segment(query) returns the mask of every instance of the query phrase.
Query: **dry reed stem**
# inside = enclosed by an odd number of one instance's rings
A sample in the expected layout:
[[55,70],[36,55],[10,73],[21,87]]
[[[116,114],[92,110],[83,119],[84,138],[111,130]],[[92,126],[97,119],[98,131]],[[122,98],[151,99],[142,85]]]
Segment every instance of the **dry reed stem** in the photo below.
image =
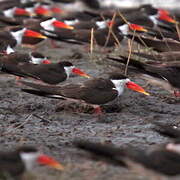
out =
[[94,28],[91,29],[91,34],[90,47],[90,54],[92,55],[93,54],[94,46]]
[[133,32],[133,36],[131,40],[129,38],[128,41],[128,47],[129,51],[128,58],[125,69],[125,75],[127,75],[128,67],[130,60],[132,52],[132,47],[134,39],[135,31]]

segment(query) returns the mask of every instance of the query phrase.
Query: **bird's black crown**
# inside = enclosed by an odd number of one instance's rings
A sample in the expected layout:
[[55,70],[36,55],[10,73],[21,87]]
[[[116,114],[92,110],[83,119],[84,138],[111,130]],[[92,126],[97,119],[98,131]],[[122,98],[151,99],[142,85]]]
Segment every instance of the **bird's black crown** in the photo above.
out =
[[26,153],[35,153],[39,151],[34,147],[30,146],[23,146],[21,147],[20,147],[16,150],[21,153],[23,152]]
[[120,73],[112,73],[109,75],[109,79],[114,80],[116,80],[127,79],[127,76],[124,75]]
[[64,66],[65,67],[69,67],[74,65],[70,62],[66,61],[63,61],[58,63]]
[[45,58],[45,56],[40,53],[36,52],[32,52],[31,55],[32,56],[35,58]]

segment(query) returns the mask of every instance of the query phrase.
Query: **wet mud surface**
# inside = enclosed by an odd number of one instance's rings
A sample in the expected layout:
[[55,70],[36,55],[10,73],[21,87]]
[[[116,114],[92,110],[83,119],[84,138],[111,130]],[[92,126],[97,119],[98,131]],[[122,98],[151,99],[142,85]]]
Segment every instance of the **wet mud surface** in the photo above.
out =
[[[168,139],[161,136],[152,130],[154,122],[160,122],[172,124],[180,127],[180,99],[174,99],[172,95],[158,87],[148,86],[146,89],[152,96],[146,96],[126,89],[123,95],[117,100],[104,107],[106,113],[102,119],[98,119],[93,113],[93,109],[87,106],[83,107],[79,104],[66,102],[62,100],[44,98],[21,92],[21,85],[16,84],[14,76],[0,74],[0,135],[0,149],[9,149],[24,144],[28,144],[37,146],[45,152],[60,161],[66,168],[64,172],[57,171],[42,167],[35,169],[37,175],[31,175],[26,179],[69,180],[110,180],[124,179],[131,180],[141,180],[150,179],[145,175],[140,175],[126,169],[109,165],[100,161],[93,161],[89,159],[86,153],[78,150],[72,146],[72,141],[77,138],[87,139],[92,141],[112,143],[118,146],[125,146],[130,144],[145,149],[163,143],[168,142]],[[43,52],[45,55],[50,56],[53,61],[64,60],[69,60],[82,69],[94,77],[103,77],[114,69],[104,60],[105,54],[99,50],[91,56],[86,52],[86,48],[82,46],[60,43],[60,49],[50,49],[46,46],[39,47],[38,51]],[[145,85],[145,81],[141,80],[136,74],[130,72],[130,79],[141,85]],[[82,82],[86,80],[80,77],[72,77],[66,83],[71,83]],[[120,55],[120,51],[116,50],[116,53]],[[179,179],[178,177],[173,179]]]

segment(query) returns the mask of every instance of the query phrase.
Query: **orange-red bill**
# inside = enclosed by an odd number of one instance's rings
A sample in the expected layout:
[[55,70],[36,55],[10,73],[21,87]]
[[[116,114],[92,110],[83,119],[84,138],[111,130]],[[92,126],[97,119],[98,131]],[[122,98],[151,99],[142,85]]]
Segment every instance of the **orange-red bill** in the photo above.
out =
[[52,23],[54,27],[60,28],[71,29],[71,30],[75,28],[72,26],[70,26],[66,24],[63,22],[55,20],[53,23]]
[[168,10],[162,9],[159,8],[158,11],[158,13],[163,14],[170,15],[170,12]]
[[30,16],[31,14],[29,12],[22,8],[16,8],[14,12],[15,15],[18,15],[23,16],[21,15],[26,16]]
[[159,11],[158,9],[158,14],[159,14],[158,18],[161,20],[162,20],[172,23],[176,23],[178,22],[169,16],[169,12],[165,10],[160,9]]
[[51,10],[53,13],[57,13],[60,14],[64,12],[63,10],[57,7],[52,7]]
[[39,164],[50,166],[56,169],[60,170],[64,170],[64,169],[63,165],[62,165],[54,159],[46,155],[40,155],[37,160]]
[[46,8],[42,7],[44,6],[40,6],[36,8],[35,8],[34,12],[38,15],[47,16],[52,16],[52,12]]
[[51,64],[51,61],[47,59],[45,61],[44,59],[42,63],[45,64]]
[[131,89],[138,92],[142,93],[146,95],[151,95],[145,91],[142,87],[131,81],[127,83],[126,84],[127,88]]
[[135,24],[130,23],[129,26],[130,29],[135,31],[139,31],[146,32],[149,31],[142,26]]
[[108,27],[112,27],[115,23],[115,21],[111,20],[109,21],[107,21],[107,23]]
[[42,34],[35,31],[30,30],[26,30],[24,34],[24,36],[38,38],[43,39],[47,39],[47,37],[43,35]]
[[77,68],[73,68],[72,71],[74,73],[81,76],[88,78],[89,78],[91,77],[87,74],[83,72],[79,69]]

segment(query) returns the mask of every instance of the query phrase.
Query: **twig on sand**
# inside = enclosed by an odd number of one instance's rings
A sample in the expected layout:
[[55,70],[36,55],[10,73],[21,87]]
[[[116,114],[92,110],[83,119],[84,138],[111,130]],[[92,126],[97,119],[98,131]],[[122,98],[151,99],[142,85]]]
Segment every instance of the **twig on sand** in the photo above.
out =
[[[29,115],[25,118],[25,121],[19,125],[14,128],[14,125],[10,126],[8,129],[11,129],[6,131],[8,131],[2,134],[3,137],[5,135],[13,134],[14,131],[22,127],[23,126],[30,120],[30,118],[32,117],[32,114]],[[12,129],[12,130],[11,130]]]
[[34,114],[32,114],[33,116],[37,118],[42,120],[43,122],[50,123],[50,121],[44,118],[39,116],[40,115]]

